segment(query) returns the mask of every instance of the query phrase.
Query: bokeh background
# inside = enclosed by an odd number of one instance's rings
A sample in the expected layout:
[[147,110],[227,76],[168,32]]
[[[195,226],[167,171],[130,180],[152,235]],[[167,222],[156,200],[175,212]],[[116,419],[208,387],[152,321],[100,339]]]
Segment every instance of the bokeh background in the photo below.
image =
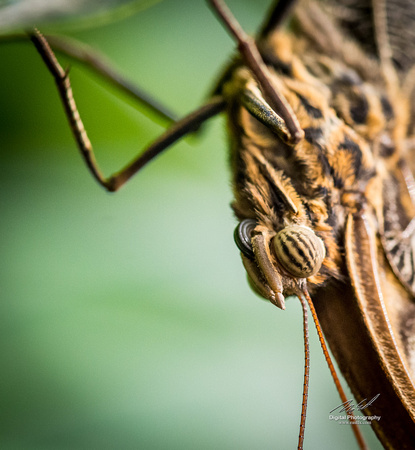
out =
[[[1,449],[296,449],[301,403],[303,368],[302,324],[300,302],[290,299],[284,312],[258,299],[249,289],[232,234],[236,224],[229,206],[232,197],[228,173],[226,131],[223,116],[210,121],[198,138],[190,137],[153,162],[116,195],[104,192],[89,175],[73,141],[52,79],[30,43],[0,45],[1,291],[0,445]],[[101,50],[127,75],[182,116],[202,102],[235,46],[203,1],[166,0],[134,16],[101,27],[72,31],[73,36]],[[164,130],[144,112],[136,112],[136,104],[72,61],[71,75],[76,99],[102,168],[107,175],[121,167]],[[305,445],[309,449],[348,449],[356,447],[350,428],[328,420],[328,412],[340,403],[315,334],[311,329],[311,379]],[[229,0],[229,4],[247,31],[254,32],[264,16],[270,0]],[[362,427],[372,448],[381,448],[368,427]]]

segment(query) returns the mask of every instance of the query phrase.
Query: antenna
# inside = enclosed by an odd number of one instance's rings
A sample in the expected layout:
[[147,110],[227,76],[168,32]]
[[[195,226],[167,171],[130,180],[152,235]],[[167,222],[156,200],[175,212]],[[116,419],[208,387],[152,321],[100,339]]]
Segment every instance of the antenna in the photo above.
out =
[[309,338],[309,332],[307,310],[307,303],[304,297],[300,295],[298,297],[301,303],[303,314],[303,326],[304,348],[304,356],[305,354],[304,363],[305,361],[304,370],[304,380],[303,387],[302,404],[300,426],[298,445],[297,449],[302,450],[305,432],[305,428],[306,414],[308,398],[309,381],[310,369],[310,361]]
[[[313,302],[309,294],[306,286],[304,285],[301,289],[299,297],[303,297],[303,301],[307,302],[311,312],[316,328],[321,346],[330,371],[333,379],[342,401],[345,405],[348,415],[352,414],[351,408],[347,398],[341,384],[328,351],[327,347],[317,315],[316,311],[314,307]],[[356,439],[361,450],[369,450],[365,442],[362,434],[356,423],[352,421],[350,424]]]

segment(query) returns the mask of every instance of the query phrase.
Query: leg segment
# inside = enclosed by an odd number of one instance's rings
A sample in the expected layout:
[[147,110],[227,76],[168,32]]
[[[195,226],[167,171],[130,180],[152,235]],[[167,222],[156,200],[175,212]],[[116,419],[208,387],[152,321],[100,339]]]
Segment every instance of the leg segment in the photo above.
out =
[[296,144],[304,137],[304,133],[300,126],[297,118],[285,98],[277,90],[273,84],[267,67],[263,61],[254,40],[246,34],[222,0],[208,0],[214,10],[237,41],[239,50],[250,70],[251,70],[263,92],[264,96],[270,105],[279,116],[283,119],[290,134],[290,142]]
[[260,30],[258,34],[259,39],[266,39],[268,35],[278,28],[290,12],[294,6],[297,0],[276,0],[272,6],[269,14],[266,19],[262,25]]
[[[136,101],[152,111],[162,124],[171,124],[177,120],[176,115],[158,101],[118,72],[107,58],[96,50],[87,45],[72,38],[53,36],[46,36],[46,39],[52,49],[61,53],[78,62],[79,62]],[[0,42],[27,42],[27,34],[20,33],[10,35],[0,36]]]
[[182,137],[198,128],[203,122],[221,112],[225,106],[225,100],[220,96],[214,97],[203,106],[177,122],[163,134],[141,154],[119,172],[107,178],[102,173],[96,161],[92,146],[86,132],[75,102],[68,74],[60,65],[46,40],[39,31],[35,31],[30,37],[55,80],[73,134],[83,157],[90,171],[99,184],[109,191],[116,191],[122,186],[146,164]]

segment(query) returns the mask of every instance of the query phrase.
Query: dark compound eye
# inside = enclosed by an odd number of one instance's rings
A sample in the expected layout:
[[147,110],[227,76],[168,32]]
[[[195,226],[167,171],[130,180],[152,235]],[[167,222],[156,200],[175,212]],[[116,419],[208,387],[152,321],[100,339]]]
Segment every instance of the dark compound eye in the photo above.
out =
[[251,259],[255,258],[251,243],[252,233],[257,224],[254,219],[245,219],[239,223],[239,225],[235,228],[234,235],[234,239],[237,246],[242,253],[247,257]]

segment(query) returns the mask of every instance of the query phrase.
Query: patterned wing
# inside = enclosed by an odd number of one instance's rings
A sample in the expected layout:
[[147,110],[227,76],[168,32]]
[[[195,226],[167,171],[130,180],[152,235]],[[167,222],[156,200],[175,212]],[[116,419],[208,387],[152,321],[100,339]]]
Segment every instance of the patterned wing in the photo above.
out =
[[383,184],[383,225],[380,230],[382,243],[384,249],[388,260],[395,274],[411,294],[415,296],[415,208],[410,193],[414,184],[411,173],[405,166],[402,166],[403,171],[395,171],[395,173],[390,174]]
[[[411,298],[388,274],[389,270],[377,243],[374,228],[375,218],[361,212],[349,215],[346,228],[345,245],[347,265],[354,290],[359,320],[363,320],[365,325],[356,336],[360,340],[367,334],[373,344],[372,348],[381,362],[383,370],[376,372],[376,381],[372,380],[365,388],[365,379],[360,381],[353,389],[363,389],[364,395],[373,389],[388,403],[390,414],[380,428],[380,435],[387,434],[386,429],[394,430],[387,439],[381,441],[388,448],[411,448],[415,438],[415,392],[413,382],[415,368],[414,364],[413,319],[412,326],[408,326],[408,318],[414,318],[415,306]],[[359,366],[353,366],[358,362],[352,360],[351,369],[356,377],[370,378],[371,365],[365,370]],[[363,352],[365,358],[372,358],[368,346]],[[379,424],[373,424],[375,430]],[[349,305],[353,311],[352,301]]]
[[[406,92],[404,96],[409,100],[410,108],[408,122],[408,137],[415,135],[415,5],[415,1],[411,0],[329,0],[328,4],[332,13],[341,25],[343,30],[355,40],[368,54],[385,61],[391,59],[404,89]],[[413,173],[415,173],[415,165],[414,161],[415,146],[412,138],[407,141],[408,150],[411,154],[410,166]],[[386,70],[385,72],[390,76],[390,71]]]
[[415,2],[408,0],[330,0],[329,3],[332,9],[334,15],[345,30],[349,34],[370,54],[375,55],[379,55],[378,43],[374,22],[375,4],[379,13],[383,15],[386,20],[386,30],[389,43],[392,53],[393,60],[397,69],[401,71],[406,72],[411,69],[415,62],[415,32],[414,28],[415,18]]

